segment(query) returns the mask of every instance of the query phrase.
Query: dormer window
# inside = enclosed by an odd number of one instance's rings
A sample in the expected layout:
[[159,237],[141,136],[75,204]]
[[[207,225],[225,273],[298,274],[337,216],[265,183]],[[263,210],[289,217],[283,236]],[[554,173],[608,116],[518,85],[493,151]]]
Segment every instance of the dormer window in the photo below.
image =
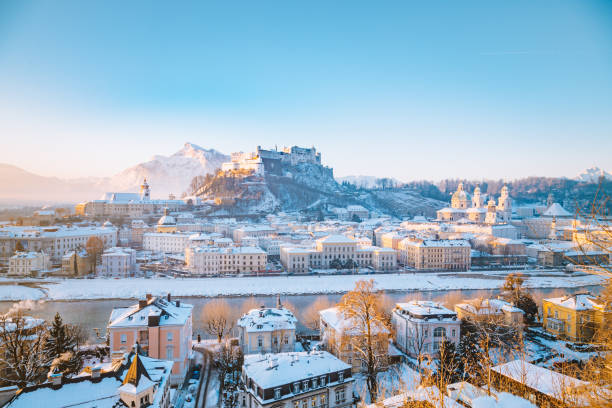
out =
[[344,374],[343,372],[339,372],[338,375],[338,382],[343,382],[344,378]]
[[296,394],[300,392],[300,386],[298,382],[297,382],[293,384],[293,392]]
[[326,378],[327,377],[324,376],[320,377],[320,383],[322,387],[325,386],[326,382]]
[[302,386],[304,391],[308,390],[308,380],[304,380],[302,383]]
[[281,388],[275,388],[274,393],[274,398],[276,399],[280,399],[281,395]]
[[257,329],[263,329],[263,325],[259,324],[257,325]]

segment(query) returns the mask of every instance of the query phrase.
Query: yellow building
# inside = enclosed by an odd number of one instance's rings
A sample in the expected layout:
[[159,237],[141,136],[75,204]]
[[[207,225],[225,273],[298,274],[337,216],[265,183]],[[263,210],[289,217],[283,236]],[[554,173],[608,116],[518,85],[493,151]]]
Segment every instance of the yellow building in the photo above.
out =
[[581,293],[557,298],[543,299],[543,326],[546,331],[560,338],[576,341],[591,341],[596,328],[600,326],[605,320],[609,320],[612,316],[612,312],[611,305],[605,303],[602,299],[586,293]]

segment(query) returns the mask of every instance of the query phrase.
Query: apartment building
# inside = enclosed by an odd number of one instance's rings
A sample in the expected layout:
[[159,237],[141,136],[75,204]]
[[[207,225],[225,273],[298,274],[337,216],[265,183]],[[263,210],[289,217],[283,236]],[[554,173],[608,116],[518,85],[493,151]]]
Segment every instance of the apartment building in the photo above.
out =
[[244,387],[239,396],[238,403],[241,408],[343,408],[353,406],[354,402],[353,394],[354,380],[351,371],[351,367],[329,353],[321,351],[307,352],[282,353],[271,355],[263,355],[255,354],[245,356],[241,379]]
[[143,249],[156,252],[173,253],[179,253],[183,252],[190,242],[189,237],[193,234],[185,233],[173,233],[151,232],[143,234]]
[[136,252],[133,248],[117,247],[106,249],[101,256],[101,264],[97,269],[97,273],[102,276],[113,277],[126,277],[131,276],[138,270],[138,266],[136,262]]
[[262,272],[266,270],[267,260],[267,253],[260,248],[249,246],[220,248],[215,246],[204,246],[202,247],[189,247],[185,249],[185,262],[188,268],[192,273],[200,275],[233,274],[255,272]]
[[0,226],[0,257],[7,258],[14,253],[18,245],[26,251],[35,252],[44,252],[49,255],[51,262],[55,262],[60,263],[63,256],[66,252],[81,248],[85,248],[88,240],[92,237],[96,237],[101,240],[105,248],[113,247],[117,245],[117,240],[118,236],[116,227],[88,227],[66,226],[32,227],[8,226]]
[[16,276],[31,276],[36,275],[43,271],[48,271],[51,266],[49,256],[43,252],[18,252],[9,259],[9,265],[8,274]]
[[171,380],[172,384],[178,384],[184,377],[188,368],[189,358],[191,353],[192,331],[192,305],[182,303],[180,300],[172,300],[170,295],[166,298],[159,298],[147,295],[145,299],[132,306],[112,309],[107,328],[110,341],[110,354],[113,359],[120,359],[137,343],[145,355],[154,358],[173,361]]
[[469,270],[471,263],[471,247],[468,241],[464,240],[435,240],[406,238],[400,242],[400,263],[418,270],[447,270],[464,271]]

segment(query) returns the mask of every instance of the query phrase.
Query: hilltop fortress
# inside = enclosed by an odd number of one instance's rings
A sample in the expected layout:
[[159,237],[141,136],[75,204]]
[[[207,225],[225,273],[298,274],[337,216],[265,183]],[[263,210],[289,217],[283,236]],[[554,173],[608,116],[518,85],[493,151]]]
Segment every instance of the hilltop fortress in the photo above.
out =
[[[247,153],[241,152],[236,152],[231,154],[231,161],[222,164],[222,171],[237,170],[252,170],[255,174],[262,175],[267,174],[282,175],[284,166],[295,166],[304,163],[321,166],[321,153],[316,151],[315,147],[309,148],[305,148],[297,146],[286,147],[281,150],[265,150],[258,145],[256,151]],[[331,176],[332,169],[328,168]]]

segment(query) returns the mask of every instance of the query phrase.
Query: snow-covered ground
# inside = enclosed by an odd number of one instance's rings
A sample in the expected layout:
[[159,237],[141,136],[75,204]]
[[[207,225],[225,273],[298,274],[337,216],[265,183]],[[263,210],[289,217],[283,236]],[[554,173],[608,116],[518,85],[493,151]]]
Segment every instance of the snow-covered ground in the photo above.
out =
[[[4,279],[0,280],[0,300],[45,299],[49,300],[100,299],[132,299],[141,298],[148,293],[161,296],[170,292],[174,295],[183,297],[194,296],[213,297],[218,296],[236,296],[289,294],[320,294],[343,293],[353,288],[357,280],[374,278],[378,288],[386,290],[405,291],[415,290],[424,291],[464,289],[498,289],[502,284],[507,271],[484,274],[459,273],[455,274],[442,273],[388,274],[362,276],[356,275],[261,277],[211,278],[161,278],[149,279],[143,278],[109,279],[102,278],[90,279],[58,279],[15,281]],[[605,279],[596,275],[579,274],[569,275],[557,273],[541,273],[533,275],[526,274],[525,286],[533,288],[566,288],[601,284]]]

